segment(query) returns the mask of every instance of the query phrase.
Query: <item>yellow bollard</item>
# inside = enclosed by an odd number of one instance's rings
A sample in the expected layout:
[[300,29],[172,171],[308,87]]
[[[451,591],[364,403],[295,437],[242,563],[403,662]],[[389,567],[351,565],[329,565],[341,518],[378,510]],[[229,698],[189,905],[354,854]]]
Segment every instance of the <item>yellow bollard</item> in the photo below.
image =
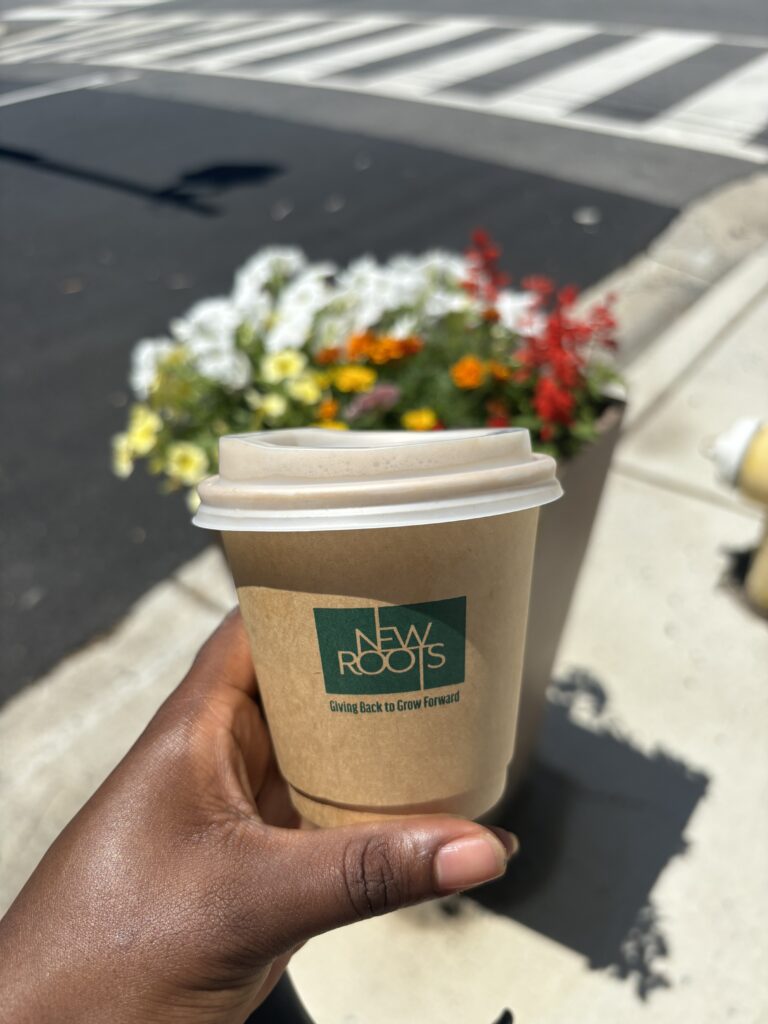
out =
[[[715,440],[711,452],[721,480],[737,489],[746,497],[762,505],[768,515],[768,422],[755,419],[744,419],[738,421],[727,431]],[[768,614],[768,518],[761,541],[753,557],[745,582],[745,593],[750,603],[763,614]]]

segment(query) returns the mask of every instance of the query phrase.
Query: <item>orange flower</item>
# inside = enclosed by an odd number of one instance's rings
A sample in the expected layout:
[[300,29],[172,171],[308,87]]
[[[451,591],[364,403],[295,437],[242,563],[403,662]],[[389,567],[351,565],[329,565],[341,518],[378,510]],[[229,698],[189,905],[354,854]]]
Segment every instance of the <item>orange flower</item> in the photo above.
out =
[[351,336],[348,340],[347,345],[348,356],[352,360],[369,360],[375,364],[380,365],[415,354],[423,348],[423,342],[418,337],[411,337],[399,339],[392,336],[384,335],[377,337],[371,332],[365,332]]
[[453,381],[456,386],[466,390],[477,388],[484,382],[488,369],[476,355],[466,355],[460,359],[451,367],[450,372]]
[[320,350],[315,354],[314,359],[317,365],[329,365],[338,361],[341,355],[341,350],[337,347],[327,347]]
[[347,352],[350,359],[366,359],[370,357],[372,348],[375,343],[375,337],[369,332],[363,332],[350,336],[347,342]]
[[336,419],[339,409],[339,404],[335,399],[329,398],[325,398],[320,404],[317,411],[318,419],[322,421],[332,421]]
[[496,381],[505,382],[512,378],[512,373],[511,369],[496,361],[491,361],[489,364],[489,369],[491,374]]
[[415,336],[411,336],[401,340],[402,352],[404,356],[413,355],[419,352],[424,347],[424,342],[419,338]]
[[372,348],[371,353],[371,358],[374,363],[381,365],[394,360],[400,359],[404,353],[401,341],[395,338],[387,336],[384,336],[377,339]]

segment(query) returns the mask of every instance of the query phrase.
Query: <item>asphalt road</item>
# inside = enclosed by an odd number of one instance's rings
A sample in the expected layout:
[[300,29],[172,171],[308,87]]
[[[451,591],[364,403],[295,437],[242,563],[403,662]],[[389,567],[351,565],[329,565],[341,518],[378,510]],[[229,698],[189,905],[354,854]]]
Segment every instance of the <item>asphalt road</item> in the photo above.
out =
[[[343,261],[368,250],[380,256],[435,246],[462,247],[472,226],[486,225],[502,240],[512,274],[543,272],[584,285],[594,282],[644,248],[690,198],[715,185],[755,169],[735,158],[461,111],[274,83],[213,79],[192,74],[142,70],[132,82],[14,102],[19,90],[84,73],[82,68],[51,63],[10,65],[1,73],[0,96],[13,100],[0,110],[0,187],[3,198],[0,292],[6,313],[2,365],[3,453],[0,459],[2,516],[2,700],[37,678],[68,652],[110,628],[142,593],[202,547],[210,539],[191,528],[182,502],[157,495],[154,482],[137,474],[125,483],[111,477],[108,439],[124,423],[128,356],[137,338],[164,333],[166,322],[198,298],[226,291],[238,264],[265,243],[296,243],[315,257]],[[759,31],[762,4],[741,0],[723,16],[713,4],[699,4],[699,24],[751,33]],[[653,7],[624,5],[613,17],[636,23],[688,25],[698,5],[665,6],[652,22]],[[487,6],[508,14],[550,14],[548,3]],[[578,2],[567,16],[610,18],[601,7]],[[421,0],[420,12],[458,10],[450,1]],[[598,225],[578,224],[583,209],[599,210]],[[178,187],[193,182],[194,202],[178,202]],[[14,21],[14,35],[31,27]]]

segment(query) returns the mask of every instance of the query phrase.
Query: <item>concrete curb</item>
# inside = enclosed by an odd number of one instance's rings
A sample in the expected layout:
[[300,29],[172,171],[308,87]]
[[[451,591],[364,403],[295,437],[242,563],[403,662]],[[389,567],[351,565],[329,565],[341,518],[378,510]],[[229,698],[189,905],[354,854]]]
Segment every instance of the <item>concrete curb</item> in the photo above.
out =
[[662,332],[735,267],[767,242],[768,236],[768,173],[760,172],[717,190],[691,204],[653,243],[647,251],[585,293],[581,302],[586,303],[602,299],[613,292],[617,297],[616,310],[622,329],[620,362],[623,367],[629,366],[648,342]]
[[635,359],[625,374],[631,399],[625,418],[624,433],[629,432],[645,421],[658,405],[674,388],[693,365],[699,362],[724,334],[768,289],[768,242],[726,274],[716,287],[710,289]]

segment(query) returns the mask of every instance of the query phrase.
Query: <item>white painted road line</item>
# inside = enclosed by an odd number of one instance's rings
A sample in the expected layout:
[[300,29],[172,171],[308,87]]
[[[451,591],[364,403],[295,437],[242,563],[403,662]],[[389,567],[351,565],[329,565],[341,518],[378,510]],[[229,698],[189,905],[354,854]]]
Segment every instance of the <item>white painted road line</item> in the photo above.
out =
[[198,24],[200,19],[191,15],[180,15],[176,16],[166,16],[162,19],[143,19],[143,24],[108,33],[104,38],[100,38],[95,42],[91,39],[84,48],[78,45],[63,50],[59,58],[71,62],[98,63],[100,57],[110,54],[120,47],[124,39],[135,39],[141,36],[153,35]]
[[451,41],[489,27],[487,21],[468,19],[448,19],[432,25],[418,26],[403,25],[401,31],[395,35],[360,43],[352,43],[343,47],[336,47],[330,52],[287,61],[269,69],[260,77],[270,80],[289,80],[293,82],[307,82],[317,78],[330,76],[386,58],[420,50],[430,46]]
[[524,108],[546,110],[553,114],[563,114],[583,106],[713,45],[718,40],[712,34],[660,31],[645,34],[635,39],[617,45],[604,52],[578,60],[557,71],[538,76],[525,84],[491,98],[491,105],[495,112],[513,113]]
[[232,42],[272,35],[285,30],[322,23],[324,19],[307,14],[299,14],[254,25],[243,24],[242,19],[238,18],[238,25],[217,33],[212,31],[209,25],[201,25],[199,34],[162,45],[121,52],[113,54],[104,60],[104,64],[129,65],[147,65],[153,62],[180,55],[214,48]]
[[741,143],[746,142],[768,125],[768,53],[757,57],[654,119],[651,127],[654,133],[662,133],[671,138],[686,137],[688,133],[704,133]]
[[52,20],[59,21],[64,20],[77,21],[103,17],[106,12],[97,12],[91,9],[77,8],[45,7],[24,7],[9,10],[2,13],[3,19],[9,21],[47,21]]
[[107,39],[134,31],[141,32],[146,30],[147,18],[122,18],[117,21],[105,22],[99,19],[91,23],[91,27],[86,29],[76,29],[70,25],[66,34],[60,37],[27,45],[14,45],[10,42],[0,50],[3,59],[13,60],[14,62],[53,59],[61,52],[76,49],[93,40]]
[[488,43],[470,46],[454,55],[427,60],[406,71],[395,72],[365,80],[364,87],[367,91],[411,97],[424,96],[439,90],[575,42],[595,33],[591,26],[559,25],[542,25],[529,28],[511,37]]
[[267,58],[297,51],[315,45],[339,41],[368,33],[398,23],[399,19],[386,16],[380,16],[336,23],[324,29],[313,29],[294,35],[289,38],[226,50],[215,56],[183,64],[184,70],[207,71],[223,70]]
[[137,75],[128,73],[110,73],[78,77],[49,84],[22,89],[0,95],[0,107],[5,107],[58,95],[70,92],[105,87],[136,79]]
[[74,6],[85,7],[91,7],[97,9],[103,8],[107,10],[120,8],[127,9],[138,9],[158,6],[170,2],[170,0],[71,0]]
[[[42,28],[15,33],[0,44],[0,58],[7,49],[15,50],[19,48],[24,48],[43,40],[70,35],[75,32],[83,32],[79,25],[57,22],[56,24],[48,25]],[[102,26],[103,22],[94,20],[94,24]]]

